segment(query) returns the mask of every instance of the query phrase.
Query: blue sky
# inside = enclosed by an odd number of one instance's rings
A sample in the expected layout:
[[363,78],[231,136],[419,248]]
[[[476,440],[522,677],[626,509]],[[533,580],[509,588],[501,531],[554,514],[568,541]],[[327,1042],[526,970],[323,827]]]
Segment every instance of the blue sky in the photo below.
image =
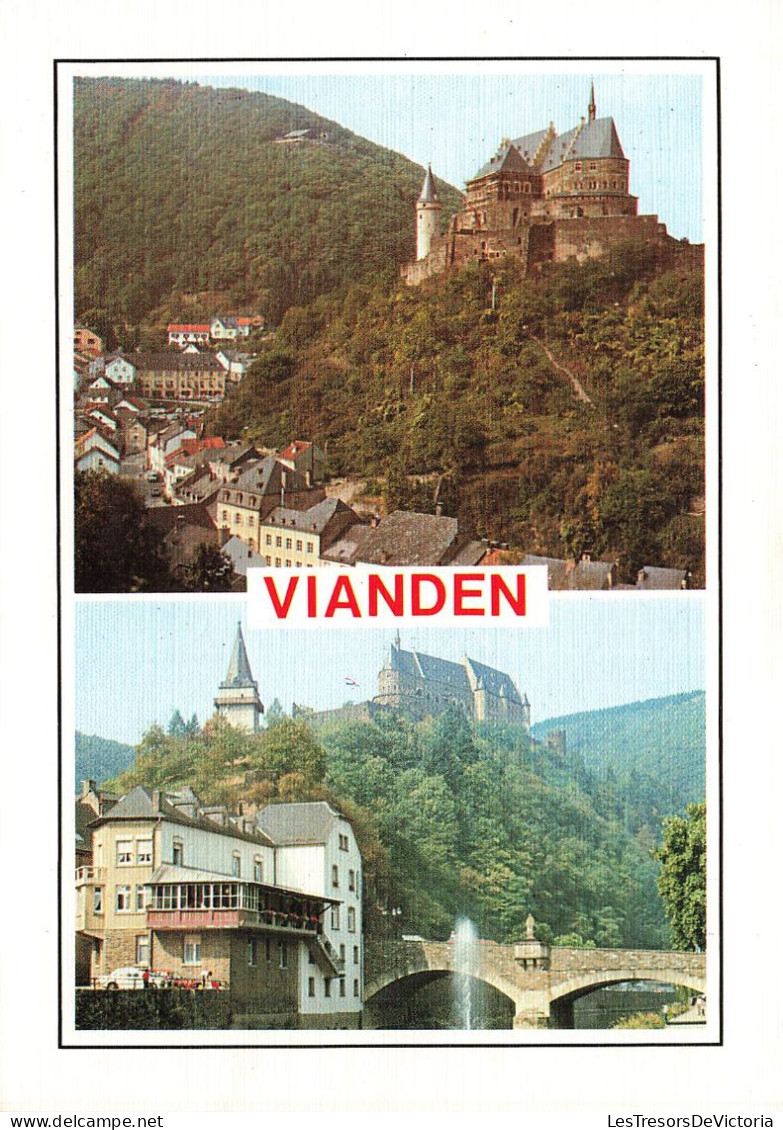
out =
[[[252,631],[245,626],[245,599],[198,599],[76,601],[75,722],[80,731],[135,744],[153,721],[166,725],[176,707],[187,717],[196,712],[201,722],[211,715],[217,686],[226,673],[238,619],[242,621],[251,665],[265,706],[277,697],[289,712],[293,701],[316,708],[328,708],[373,697],[377,676],[393,634],[387,631],[330,629],[317,633],[298,630]],[[704,688],[704,596],[696,592],[661,597],[564,595],[550,600],[550,628],[506,629],[420,629],[401,633],[401,645],[457,661],[463,654],[508,672],[531,701],[533,723],[559,715]],[[346,677],[357,681],[357,689],[345,684]]]
[[657,214],[674,237],[703,241],[702,161],[702,76],[694,73],[646,73],[644,64],[572,63],[572,73],[543,72],[542,63],[464,63],[462,73],[441,73],[444,64],[420,64],[416,73],[396,74],[391,63],[373,68],[356,63],[341,73],[325,74],[279,63],[259,64],[256,74],[241,73],[204,73],[203,65],[165,72],[170,76],[214,86],[235,86],[276,95],[306,107],[379,144],[402,153],[423,166],[430,162],[436,175],[460,188],[493,155],[502,137],[516,137],[543,128],[552,120],[558,132],[569,130],[587,113],[591,80],[595,82],[598,117],[613,116],[631,169],[631,192],[639,197],[639,213]]

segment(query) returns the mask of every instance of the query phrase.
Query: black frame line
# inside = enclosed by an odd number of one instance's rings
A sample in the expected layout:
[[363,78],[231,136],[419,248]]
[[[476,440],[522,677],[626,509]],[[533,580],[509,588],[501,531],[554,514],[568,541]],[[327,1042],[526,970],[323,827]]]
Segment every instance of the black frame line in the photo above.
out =
[[[57,914],[58,1029],[57,1046],[59,1050],[90,1051],[161,1051],[208,1050],[213,1052],[243,1050],[336,1050],[354,1049],[533,1048],[559,1049],[652,1048],[663,1050],[689,1048],[715,1048],[724,1046],[724,898],[723,873],[724,851],[723,726],[724,689],[723,684],[723,421],[722,398],[723,376],[723,277],[721,56],[707,54],[700,56],[665,55],[600,56],[339,56],[144,58],[53,58],[54,270],[55,304],[55,399],[57,614],[57,636],[58,830],[56,894]],[[61,448],[60,443],[60,314],[59,263],[60,241],[59,214],[58,67],[77,63],[82,65],[223,63],[397,63],[562,62],[674,62],[715,63],[715,78],[717,206],[716,220],[717,460],[717,550],[716,573],[718,620],[717,716],[718,750],[718,855],[719,859],[718,900],[718,1036],[716,1040],[671,1043],[643,1042],[556,1042],[531,1040],[471,1042],[386,1042],[179,1044],[93,1044],[65,1043],[63,1028],[63,970],[62,966],[63,912],[61,894],[63,859],[63,748],[62,715],[63,700],[62,605],[63,597]]]

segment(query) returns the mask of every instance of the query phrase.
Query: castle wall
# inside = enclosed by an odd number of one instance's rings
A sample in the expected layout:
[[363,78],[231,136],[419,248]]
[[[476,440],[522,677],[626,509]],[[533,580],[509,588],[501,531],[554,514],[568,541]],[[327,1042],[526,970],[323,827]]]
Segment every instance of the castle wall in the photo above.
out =
[[633,216],[587,217],[557,220],[553,225],[553,257],[555,261],[564,261],[572,257],[582,261],[603,256],[619,244],[628,241],[641,240],[650,244],[658,244],[663,247],[668,239],[665,225],[659,222],[657,216]]

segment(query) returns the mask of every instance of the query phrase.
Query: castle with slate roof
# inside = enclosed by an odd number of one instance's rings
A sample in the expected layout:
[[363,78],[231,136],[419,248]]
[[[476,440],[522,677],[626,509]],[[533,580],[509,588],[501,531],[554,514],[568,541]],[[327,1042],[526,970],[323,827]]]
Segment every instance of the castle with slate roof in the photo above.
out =
[[452,707],[457,707],[476,720],[502,720],[518,723],[530,730],[530,705],[526,695],[520,695],[509,675],[465,657],[456,662],[402,649],[398,635],[390,648],[378,677],[378,693],[373,701],[377,705],[393,709],[413,719],[439,714]]
[[371,700],[348,705],[332,710],[316,712],[294,704],[292,716],[317,724],[334,721],[371,721],[392,710],[414,721],[441,714],[454,707],[477,721],[505,721],[517,724],[530,731],[530,704],[526,694],[521,695],[509,675],[464,656],[458,663],[416,651],[402,650],[398,634],[387,653],[378,676],[377,693]]
[[523,260],[528,270],[548,262],[600,257],[619,244],[635,241],[654,247],[665,263],[678,254],[693,256],[696,250],[671,238],[656,215],[637,215],[637,198],[629,193],[629,168],[613,117],[598,118],[593,85],[586,119],[560,136],[552,123],[544,130],[501,142],[498,152],[467,182],[463,209],[452,217],[447,231],[441,234],[441,207],[430,167],[427,172],[416,208],[417,260],[401,268],[407,284],[416,285],[431,276],[474,261],[491,261],[508,256]]

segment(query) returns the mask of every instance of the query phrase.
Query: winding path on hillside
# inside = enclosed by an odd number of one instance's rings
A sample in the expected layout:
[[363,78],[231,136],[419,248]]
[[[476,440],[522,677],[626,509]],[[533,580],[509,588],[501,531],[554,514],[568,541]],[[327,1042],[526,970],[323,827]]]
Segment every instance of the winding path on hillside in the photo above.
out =
[[558,362],[547,346],[535,335],[530,332],[529,337],[538,343],[545,353],[553,366],[558,370],[567,376],[573,387],[576,397],[581,401],[592,405],[592,401],[579,380],[571,371]]

